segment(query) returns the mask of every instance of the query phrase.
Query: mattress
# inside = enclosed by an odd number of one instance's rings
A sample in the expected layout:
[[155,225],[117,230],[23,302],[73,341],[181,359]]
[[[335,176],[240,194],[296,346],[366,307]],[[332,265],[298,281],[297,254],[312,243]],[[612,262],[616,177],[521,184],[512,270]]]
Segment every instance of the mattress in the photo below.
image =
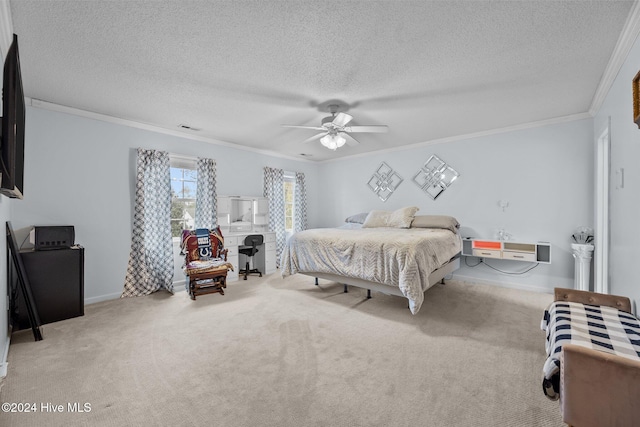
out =
[[382,227],[384,228],[328,228],[307,230],[296,233],[288,240],[282,253],[280,267],[283,278],[291,274],[312,272],[333,274],[345,277],[356,278],[381,284],[398,287],[403,295],[411,302],[411,311],[417,313],[424,299],[424,292],[429,286],[429,276],[432,272],[448,262],[461,251],[461,240],[459,235],[449,230],[418,228],[403,229]]

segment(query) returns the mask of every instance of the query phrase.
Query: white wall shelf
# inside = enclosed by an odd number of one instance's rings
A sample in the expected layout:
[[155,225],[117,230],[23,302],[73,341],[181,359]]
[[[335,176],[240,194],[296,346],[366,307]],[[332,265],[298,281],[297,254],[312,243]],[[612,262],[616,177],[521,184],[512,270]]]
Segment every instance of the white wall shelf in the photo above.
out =
[[469,238],[463,238],[463,244],[462,255],[484,258],[503,259],[507,260],[533,262],[551,264],[551,244],[547,242],[527,243]]

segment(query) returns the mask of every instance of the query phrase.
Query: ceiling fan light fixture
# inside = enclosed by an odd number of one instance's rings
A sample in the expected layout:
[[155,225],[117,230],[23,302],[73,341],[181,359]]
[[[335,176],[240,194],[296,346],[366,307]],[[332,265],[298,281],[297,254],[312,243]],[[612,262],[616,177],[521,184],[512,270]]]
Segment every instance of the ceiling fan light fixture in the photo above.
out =
[[[388,131],[388,126],[384,125],[355,125],[347,126],[353,118],[350,114],[338,111],[343,107],[332,104],[328,106],[332,116],[322,117],[320,126],[292,125],[281,125],[290,128],[295,128],[315,130],[320,132],[301,142],[306,143],[319,140],[324,147],[334,151],[346,144],[353,146],[359,145],[359,141],[350,134],[353,133],[383,133]],[[321,111],[325,111],[324,107]]]
[[333,134],[328,134],[320,139],[321,144],[327,148],[334,151],[338,148],[342,147],[346,143],[346,139],[342,135],[338,134],[332,135]]

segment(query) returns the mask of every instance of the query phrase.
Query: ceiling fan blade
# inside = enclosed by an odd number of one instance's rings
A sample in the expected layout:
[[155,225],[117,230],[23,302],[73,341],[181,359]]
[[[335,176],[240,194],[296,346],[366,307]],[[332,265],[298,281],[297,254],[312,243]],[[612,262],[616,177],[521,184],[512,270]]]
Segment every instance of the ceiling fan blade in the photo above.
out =
[[355,126],[345,127],[344,130],[346,132],[350,132],[361,133],[365,132],[370,133],[384,133],[388,132],[388,126],[384,125],[367,125],[365,126]]
[[319,139],[324,136],[328,134],[328,132],[322,132],[320,133],[315,135],[311,137],[306,139],[307,140],[302,141],[302,143],[306,143],[311,142],[315,140]]
[[288,125],[281,125],[282,127],[295,128],[307,129],[318,130],[327,130],[323,127],[306,126]]
[[354,118],[348,114],[341,112],[335,116],[335,117],[332,122],[335,126],[339,127],[343,127]]
[[346,136],[346,144],[350,146],[357,146],[359,143],[359,141],[357,140],[352,136],[345,132],[342,132],[341,134]]

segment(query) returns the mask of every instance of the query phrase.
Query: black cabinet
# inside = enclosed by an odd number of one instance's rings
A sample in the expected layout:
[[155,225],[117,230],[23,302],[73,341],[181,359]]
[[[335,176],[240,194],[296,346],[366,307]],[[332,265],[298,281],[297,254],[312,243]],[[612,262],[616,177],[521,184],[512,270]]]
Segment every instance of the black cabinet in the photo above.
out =
[[[50,323],[84,315],[84,248],[78,246],[77,248],[33,251],[21,251],[20,253],[31,288],[32,295],[42,324]],[[19,295],[18,300],[16,329],[29,329],[30,325],[22,295]]]

